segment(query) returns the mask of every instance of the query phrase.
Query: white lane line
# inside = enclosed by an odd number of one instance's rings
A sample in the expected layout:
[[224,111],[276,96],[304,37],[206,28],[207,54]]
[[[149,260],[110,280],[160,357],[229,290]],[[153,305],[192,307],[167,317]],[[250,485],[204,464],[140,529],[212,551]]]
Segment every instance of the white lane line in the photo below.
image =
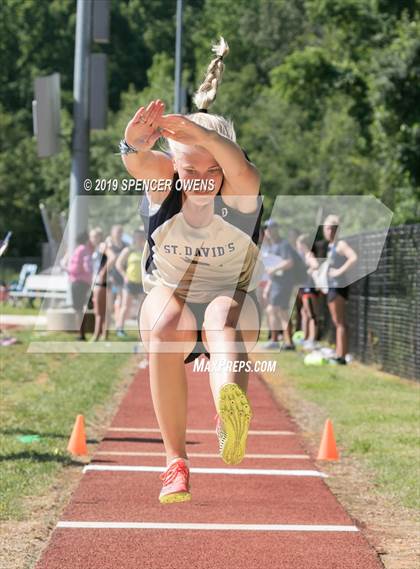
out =
[[[99,451],[95,453],[95,455],[108,456],[139,456],[166,457],[166,452],[146,452],[112,451]],[[290,459],[297,460],[310,459],[309,455],[289,454],[246,454],[245,458],[260,459]],[[188,457],[201,458],[220,458],[220,454],[216,453],[188,453]]]
[[[298,435],[298,434],[290,431],[270,430],[249,430],[247,434],[251,435],[274,436]],[[112,427],[107,430],[113,432],[128,432],[151,433],[160,433],[160,430],[157,428],[130,428]],[[215,434],[215,429],[188,429],[186,434]]]
[[[291,470],[269,469],[262,469],[218,468],[198,468],[190,468],[190,473],[205,474],[219,474],[242,475],[255,475],[278,476],[288,476],[319,477],[326,478],[329,476],[317,470]],[[158,466],[143,466],[121,465],[88,465],[83,468],[83,473],[91,471],[114,471],[137,472],[164,472],[166,468]]]
[[212,530],[216,531],[220,530],[253,531],[281,531],[304,532],[359,532],[358,527],[349,525],[315,525],[287,524],[226,524],[204,523],[163,523],[141,522],[89,522],[67,521],[61,521],[57,523],[57,528],[81,528],[104,529],[161,529],[184,530]]

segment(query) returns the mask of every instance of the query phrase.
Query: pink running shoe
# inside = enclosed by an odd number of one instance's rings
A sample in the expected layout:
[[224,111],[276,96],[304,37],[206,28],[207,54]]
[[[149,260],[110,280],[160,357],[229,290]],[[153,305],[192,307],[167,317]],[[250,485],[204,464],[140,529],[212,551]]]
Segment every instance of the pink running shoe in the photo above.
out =
[[175,459],[160,476],[160,478],[163,482],[163,486],[159,496],[159,501],[163,504],[187,501],[191,500],[189,477],[189,469],[183,458]]

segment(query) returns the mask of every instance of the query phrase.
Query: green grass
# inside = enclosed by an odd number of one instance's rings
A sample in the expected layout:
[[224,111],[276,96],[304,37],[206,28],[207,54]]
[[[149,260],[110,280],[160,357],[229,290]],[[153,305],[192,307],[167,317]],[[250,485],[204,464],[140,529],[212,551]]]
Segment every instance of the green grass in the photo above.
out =
[[37,316],[40,311],[40,302],[38,299],[34,299],[33,306],[28,306],[28,300],[22,300],[15,306],[9,303],[0,303],[0,314],[9,315],[30,315]]
[[[77,414],[84,414],[86,423],[88,442],[97,442],[89,440],[89,422],[96,422],[99,406],[111,398],[124,372],[124,366],[129,362],[130,354],[34,354],[26,353],[28,342],[35,338],[32,331],[12,332],[22,343],[1,349],[1,405],[0,456],[2,472],[0,479],[0,518],[18,520],[26,518],[22,497],[38,495],[47,490],[59,471],[75,463],[66,450],[67,443]],[[40,441],[27,443],[17,440],[20,435],[40,435]],[[74,339],[74,335],[64,334],[54,334],[47,339]]]
[[306,400],[317,404],[324,414],[320,419],[320,425],[328,416],[333,422],[337,442],[346,454],[354,455],[375,473],[375,484],[380,492],[396,499],[406,507],[413,508],[420,508],[420,497],[418,476],[420,463],[419,429],[420,425],[420,386],[414,382],[400,379],[356,363],[348,366],[333,366],[313,367],[305,366],[301,354],[283,353],[278,358],[278,374],[296,389],[299,396]]

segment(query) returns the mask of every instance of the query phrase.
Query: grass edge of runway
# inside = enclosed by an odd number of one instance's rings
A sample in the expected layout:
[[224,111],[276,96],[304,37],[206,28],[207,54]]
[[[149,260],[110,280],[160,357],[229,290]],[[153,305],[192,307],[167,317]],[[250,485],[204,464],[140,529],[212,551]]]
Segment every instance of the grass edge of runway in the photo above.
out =
[[[83,464],[83,459],[73,459],[66,449],[77,413],[84,414],[89,453],[93,444],[99,442],[93,433],[101,426],[106,408],[114,405],[115,394],[127,380],[127,371],[133,359],[130,353],[111,354],[26,354],[26,348],[33,334],[29,331],[13,331],[13,335],[19,338],[20,343],[2,350],[2,372],[1,390],[2,410],[0,440],[0,459],[2,463],[2,474],[0,482],[0,519],[4,521],[21,521],[31,516],[31,497],[44,494],[66,468]],[[17,436],[28,435],[40,435],[41,439],[30,443],[20,442]],[[60,333],[59,339],[73,339],[73,336]]]
[[18,304],[14,305],[8,303],[6,304],[2,303],[0,307],[0,314],[5,316],[16,315],[25,315],[36,316],[40,315],[41,303],[39,299],[33,299],[33,306],[29,305],[28,301],[20,302]]
[[264,374],[264,378],[278,400],[287,407],[289,402],[284,390],[292,390],[294,402],[291,413],[299,411],[299,401],[311,407],[311,418],[303,420],[311,432],[311,438],[320,440],[325,420],[330,417],[333,422],[337,444],[343,457],[351,457],[362,470],[372,478],[375,489],[381,496],[412,510],[420,509],[420,498],[419,485],[416,473],[420,467],[418,433],[420,421],[420,386],[416,383],[383,373],[373,368],[357,363],[347,366],[305,366],[300,353],[282,353],[278,354],[254,354],[253,359],[277,359],[277,371],[270,374]]

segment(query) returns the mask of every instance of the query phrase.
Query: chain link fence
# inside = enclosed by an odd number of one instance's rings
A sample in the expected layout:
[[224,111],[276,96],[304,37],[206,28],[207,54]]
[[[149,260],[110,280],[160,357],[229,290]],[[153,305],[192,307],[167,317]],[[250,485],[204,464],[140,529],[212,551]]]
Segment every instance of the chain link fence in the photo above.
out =
[[[406,378],[420,380],[420,224],[393,227],[389,230],[377,270],[373,273],[351,285],[349,299],[346,310],[349,338],[349,352],[362,362],[368,364],[377,364],[383,370]],[[373,232],[345,239],[348,243],[363,254],[359,259],[360,264],[368,262],[370,250],[374,250],[377,241],[381,236]],[[334,331],[331,321],[325,313],[326,306],[324,311],[324,337],[330,338]]]

